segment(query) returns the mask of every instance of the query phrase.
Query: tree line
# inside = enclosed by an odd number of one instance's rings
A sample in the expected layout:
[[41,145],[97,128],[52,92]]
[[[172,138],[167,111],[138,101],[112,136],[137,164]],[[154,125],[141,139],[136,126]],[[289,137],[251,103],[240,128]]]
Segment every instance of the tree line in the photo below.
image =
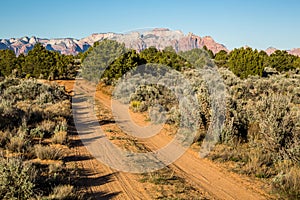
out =
[[112,84],[120,78],[127,72],[136,67],[140,65],[148,64],[152,64],[163,65],[168,66],[178,71],[182,71],[187,68],[191,68],[193,66],[187,60],[193,59],[197,54],[196,58],[200,58],[197,63],[202,65],[208,62],[209,58],[208,54],[201,49],[194,49],[190,51],[186,52],[182,52],[176,53],[173,47],[169,46],[162,50],[159,50],[154,47],[150,47],[139,52],[135,50],[131,49],[126,49],[124,44],[121,44],[115,41],[109,40],[105,40],[99,43],[95,43],[94,46],[87,50],[88,53],[84,53],[80,54],[82,65],[82,76],[87,79],[93,81],[98,81],[100,79],[109,85]]
[[284,72],[296,69],[296,68],[300,68],[300,57],[290,54],[286,51],[282,50],[277,50],[269,56],[265,51],[258,51],[257,49],[253,49],[248,47],[249,48],[241,48],[235,49],[228,53],[226,51],[222,50],[216,54],[211,57],[219,67],[224,67],[229,69],[237,76],[243,79],[251,75],[267,76],[266,68],[270,68],[278,72]]
[[[89,74],[90,78],[98,76],[94,72],[106,66],[95,66],[100,64],[95,61],[100,53],[96,51],[99,47],[107,52],[120,52],[109,64],[102,76],[103,80],[108,84],[119,78],[131,69],[139,65],[150,63],[154,63],[166,65],[179,71],[192,66],[186,60],[186,58],[191,59],[197,54],[203,54],[203,51],[195,49],[189,51],[176,53],[172,47],[167,47],[161,52],[154,47],[150,47],[140,52],[130,49],[126,49],[124,44],[120,44],[115,41],[107,40],[96,42],[86,52],[80,53],[76,56],[59,54],[59,52],[47,50],[42,44],[37,44],[29,51],[27,55],[22,54],[17,57],[13,51],[8,49],[4,50],[0,50],[0,76],[7,76],[13,73],[17,77],[26,78],[31,77],[45,79],[74,79],[81,63],[85,63],[91,66],[95,65]],[[210,57],[218,67],[224,67],[229,69],[237,76],[243,79],[251,75],[267,76],[266,68],[270,68],[276,72],[283,72],[295,69],[300,67],[300,57],[289,54],[287,51],[277,50],[269,56],[266,52],[250,48],[240,48],[227,52],[223,50],[215,54],[210,50],[205,45],[203,49],[208,53],[202,56],[203,59],[198,62],[207,62],[207,57]]]
[[[235,49],[229,52],[229,53],[223,50],[215,54],[205,46],[201,49],[195,49],[188,51],[176,53],[174,49],[170,46],[161,51],[158,50],[154,47],[150,47],[138,53],[134,50],[126,50],[124,44],[120,44],[115,41],[111,41],[107,40],[107,41],[98,42],[86,52],[80,55],[81,59],[83,63],[88,63],[89,67],[95,65],[93,57],[98,56],[93,54],[99,49],[104,52],[122,52],[119,57],[109,63],[105,63],[108,67],[102,65],[102,69],[106,68],[101,78],[108,84],[112,83],[123,75],[128,71],[136,66],[148,63],[154,63],[166,65],[176,70],[181,71],[186,68],[192,67],[190,63],[187,60],[193,61],[193,62],[202,66],[205,64],[210,65],[212,60],[219,67],[227,68],[233,72],[237,76],[243,79],[257,75],[261,77],[265,77],[273,73],[280,73],[300,68],[300,57],[290,54],[286,51],[282,50],[277,50],[269,56],[265,51],[261,51],[248,47]],[[101,71],[99,66],[92,70],[91,76],[96,76],[92,73],[95,71]],[[199,59],[194,62],[194,58]],[[113,46],[115,48],[109,48]]]
[[78,65],[74,56],[61,54],[59,52],[47,50],[42,44],[38,43],[26,55],[22,54],[17,57],[13,50],[8,49],[4,50],[0,50],[0,75],[5,77],[13,74],[17,77],[24,78],[35,77],[33,78],[50,79],[50,80],[57,79],[70,79],[75,78]]

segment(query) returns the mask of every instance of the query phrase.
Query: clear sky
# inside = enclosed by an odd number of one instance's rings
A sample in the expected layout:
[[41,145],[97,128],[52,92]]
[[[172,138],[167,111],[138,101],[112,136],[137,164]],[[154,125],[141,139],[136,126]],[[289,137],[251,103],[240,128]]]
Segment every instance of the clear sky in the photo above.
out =
[[51,38],[64,37],[83,38],[93,33],[110,32],[115,32],[120,33],[138,29],[160,27],[169,28],[173,30],[181,30],[185,33],[192,32],[200,36],[210,35],[218,42],[223,44],[230,49],[246,45],[260,49],[265,49],[271,46],[282,49],[287,49],[300,47],[300,0],[205,0],[207,1],[198,0],[105,0],[2,0],[0,6],[0,38],[6,38],[28,36],[33,36]]

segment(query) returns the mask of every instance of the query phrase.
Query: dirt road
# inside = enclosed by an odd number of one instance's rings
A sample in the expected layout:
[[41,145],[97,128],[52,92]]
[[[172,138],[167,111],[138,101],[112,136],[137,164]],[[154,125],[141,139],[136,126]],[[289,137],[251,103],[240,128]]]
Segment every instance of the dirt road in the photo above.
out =
[[[190,149],[175,162],[169,166],[180,177],[200,191],[204,190],[210,195],[206,195],[206,198],[215,199],[270,199],[271,197],[264,192],[255,182],[246,179],[238,175],[229,172],[219,167],[207,159],[201,159],[196,152]],[[95,198],[104,198],[131,199],[153,199],[153,197],[150,184],[140,182],[138,176],[130,173],[118,172],[100,163],[95,159],[82,159],[80,164],[83,166],[83,169],[92,171],[87,175],[87,179],[100,180],[104,184],[95,184],[95,186],[87,184],[88,189],[95,195]],[[73,106],[75,106],[78,118],[76,120],[80,122],[80,126],[76,128],[80,133],[80,138],[86,146],[77,147],[76,152],[78,157],[90,157],[84,147],[93,152],[96,158],[98,154],[105,154],[112,156],[118,152],[111,151],[102,152],[97,152],[99,148],[99,144],[103,145],[103,139],[106,135],[100,135],[95,130],[98,126],[98,120],[90,116],[90,106],[87,99],[82,99],[82,95],[85,97],[93,95],[93,87],[83,82],[80,85],[82,94],[77,93],[73,99]],[[139,139],[140,143],[150,150],[159,149],[170,141],[173,137],[164,128],[160,134],[146,139]],[[109,110],[111,102],[109,96],[102,91],[98,91],[94,97],[104,106]],[[107,121],[108,125],[113,122]],[[104,126],[107,124],[101,124]]]
[[[80,138],[78,134],[73,134],[70,139],[73,143],[72,156],[78,167],[81,171],[81,177],[79,181],[79,186],[85,188],[85,193],[90,193],[89,197],[93,199],[121,199],[119,200],[128,199],[153,199],[148,190],[151,186],[140,182],[139,179],[142,177],[129,173],[119,172],[101,163],[96,159],[94,158],[83,144],[82,141],[89,138],[82,135]],[[89,118],[85,118],[86,101],[79,101],[72,104],[77,107],[76,111],[83,113],[80,116],[87,122],[93,124],[93,122],[98,123],[98,121],[93,121]],[[64,84],[70,91],[73,86],[72,83],[70,84],[64,81]],[[81,99],[80,95],[78,95],[72,100]]]

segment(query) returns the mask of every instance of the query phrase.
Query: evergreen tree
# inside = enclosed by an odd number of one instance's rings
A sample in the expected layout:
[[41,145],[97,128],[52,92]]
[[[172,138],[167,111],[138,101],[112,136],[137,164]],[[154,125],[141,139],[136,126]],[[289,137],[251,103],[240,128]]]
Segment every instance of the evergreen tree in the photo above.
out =
[[235,49],[231,51],[228,57],[228,66],[231,71],[239,77],[243,79],[248,77],[250,75],[257,75],[262,76],[265,65],[267,58],[267,54],[264,52],[260,52],[257,50],[252,50],[254,49],[247,47],[249,48],[243,48]]
[[45,79],[64,79],[74,77],[75,73],[76,73],[76,69],[74,65],[74,57],[70,55],[64,55],[54,51],[48,51],[45,47],[38,43],[34,47],[33,49],[29,51],[27,55],[26,55],[23,60],[22,56],[19,60],[19,62],[22,67],[22,72],[23,76],[30,77],[40,78]]
[[229,67],[227,66],[228,58],[228,53],[224,50],[222,50],[217,53],[216,54],[214,60],[217,66],[220,67]]
[[128,51],[130,52],[125,53],[115,60],[104,72],[102,77],[106,84],[112,84],[112,83],[120,78],[130,70],[138,66],[146,63],[146,62],[142,57],[141,59],[138,53],[134,50]]
[[276,50],[275,52],[271,54],[268,61],[268,65],[273,68],[280,72],[284,71],[288,71],[293,69],[296,68],[295,64],[297,57],[293,55],[291,55],[286,51]]
[[211,59],[214,59],[215,55],[214,54],[211,50],[207,48],[208,47],[204,45],[203,48],[208,54]]
[[121,44],[113,40],[104,40],[102,41],[94,44],[94,46],[88,50],[89,52],[84,59],[82,63],[82,73],[81,75],[88,80],[92,81],[97,82],[100,80],[103,75],[103,73],[107,73],[109,72],[105,72],[106,68],[113,63],[117,59],[121,56],[126,52],[125,44]]
[[5,49],[7,50],[0,50],[0,76],[7,76],[11,74],[13,70],[18,66],[16,66],[17,62],[17,59],[15,53],[11,50]]

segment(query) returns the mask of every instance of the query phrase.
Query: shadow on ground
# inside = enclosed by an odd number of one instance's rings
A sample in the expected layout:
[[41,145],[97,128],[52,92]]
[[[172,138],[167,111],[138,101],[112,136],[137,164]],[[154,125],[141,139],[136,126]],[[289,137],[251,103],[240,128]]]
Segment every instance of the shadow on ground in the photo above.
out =
[[[83,194],[83,199],[95,200],[102,199],[100,200],[112,199],[120,193],[121,192],[108,192],[104,191],[96,192],[93,193],[90,189],[91,187],[95,187],[103,185],[112,181],[114,181],[114,173],[108,174],[102,176],[98,176],[95,172],[83,169],[78,166],[79,167],[78,172],[76,178],[75,176],[73,182],[76,187],[77,187],[79,191],[88,191]],[[74,162],[87,161],[93,159],[93,158],[94,157],[90,156],[71,155],[64,158],[64,162],[68,163],[69,162]],[[69,144],[71,148],[74,148],[83,146],[83,142],[77,137],[76,138],[78,139],[70,139]],[[68,133],[69,131],[70,136],[74,136],[78,134],[75,126],[74,123],[73,118],[70,123]],[[105,123],[114,123],[110,121],[106,121],[108,122],[102,122]]]

